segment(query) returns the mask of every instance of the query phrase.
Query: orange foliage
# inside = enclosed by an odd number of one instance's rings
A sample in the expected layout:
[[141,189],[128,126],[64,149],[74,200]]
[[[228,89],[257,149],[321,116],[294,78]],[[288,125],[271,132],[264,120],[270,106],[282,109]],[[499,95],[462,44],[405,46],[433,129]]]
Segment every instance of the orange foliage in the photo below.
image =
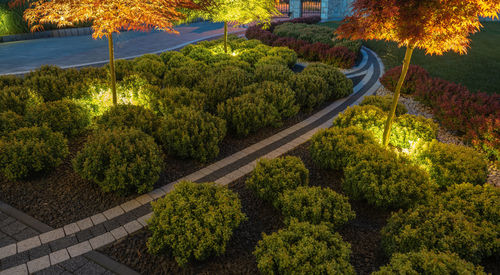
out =
[[175,22],[184,18],[181,9],[200,9],[206,7],[209,2],[200,2],[197,4],[190,0],[52,0],[48,1],[40,0],[30,5],[30,8],[25,11],[24,17],[32,27],[32,32],[40,29],[43,24],[50,23],[55,23],[59,27],[71,26],[73,24],[80,22],[89,21],[93,21],[93,38],[97,39],[122,30],[133,30],[146,31],[154,29],[177,33],[173,28]]
[[395,41],[401,46],[413,47],[425,49],[427,53],[440,55],[447,51],[454,51],[462,54],[467,52],[470,42],[470,34],[477,32],[482,27],[478,17],[486,17],[497,18],[497,14],[500,10],[500,0],[356,0],[353,5],[353,15],[344,19],[344,24],[337,29],[337,34],[343,38],[372,40],[370,39]]

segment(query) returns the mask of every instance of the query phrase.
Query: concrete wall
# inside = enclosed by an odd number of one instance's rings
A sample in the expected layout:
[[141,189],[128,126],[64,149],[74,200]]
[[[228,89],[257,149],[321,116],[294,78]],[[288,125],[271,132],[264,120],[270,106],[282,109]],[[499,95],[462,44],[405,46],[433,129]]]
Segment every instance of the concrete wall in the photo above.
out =
[[355,0],[322,0],[321,9],[321,18],[323,21],[332,20],[340,20],[344,18],[346,16],[350,14],[350,7],[352,3]]

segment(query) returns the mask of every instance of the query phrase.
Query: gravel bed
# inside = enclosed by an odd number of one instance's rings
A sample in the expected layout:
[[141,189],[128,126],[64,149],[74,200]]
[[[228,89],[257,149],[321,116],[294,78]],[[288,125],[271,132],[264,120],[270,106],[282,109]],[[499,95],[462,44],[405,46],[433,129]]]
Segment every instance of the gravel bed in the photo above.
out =
[[[418,115],[433,119],[432,110],[411,97],[407,95],[401,94],[399,101],[404,104],[407,108],[409,114]],[[437,139],[441,142],[446,143],[461,145],[466,145],[462,138],[456,134],[443,128],[439,126]],[[487,183],[500,188],[500,171],[494,163],[490,161],[488,167],[489,174],[488,176]],[[384,87],[382,86],[377,90],[376,94],[381,96],[388,95],[393,95],[393,93]],[[434,120],[438,123],[440,122]]]
[[[101,250],[119,262],[128,266],[143,274],[254,274],[258,274],[255,258],[252,253],[262,233],[268,233],[276,231],[283,226],[281,215],[269,204],[256,197],[253,193],[245,187],[245,177],[230,184],[229,188],[238,193],[242,203],[243,210],[249,219],[241,225],[234,233],[233,237],[229,243],[225,255],[218,257],[213,257],[202,262],[191,263],[184,269],[179,268],[171,256],[152,256],[147,251],[146,242],[150,234],[147,230],[143,230],[121,241]],[[369,274],[388,262],[383,252],[380,243],[380,229],[384,226],[389,215],[389,211],[374,208],[363,202],[357,201],[350,201],[351,205],[356,213],[356,218],[339,230],[344,240],[352,244],[352,254],[351,261],[358,274]],[[308,151],[308,144],[304,144],[287,154],[301,157],[310,172],[310,184],[316,186],[330,187],[336,191],[341,192],[342,173],[337,171],[329,171],[316,168],[313,164]]]

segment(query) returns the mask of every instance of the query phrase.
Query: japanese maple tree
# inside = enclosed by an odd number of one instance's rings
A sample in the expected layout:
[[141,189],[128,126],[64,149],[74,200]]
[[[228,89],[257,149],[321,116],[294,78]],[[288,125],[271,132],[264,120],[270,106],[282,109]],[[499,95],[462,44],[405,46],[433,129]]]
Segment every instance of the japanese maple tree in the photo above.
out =
[[[107,37],[109,46],[109,58],[111,85],[113,97],[113,103],[117,105],[116,84],[116,78],[114,66],[114,57],[113,34],[125,30],[148,31],[154,29],[160,30],[172,33],[177,33],[174,29],[174,24],[185,17],[183,10],[190,9],[201,9],[209,6],[209,2],[199,1],[196,3],[191,0],[52,0],[48,1],[44,0],[40,0],[30,4],[29,8],[24,12],[24,17],[32,27],[32,32],[41,29],[43,24],[50,23],[55,23],[59,27],[71,26],[76,23],[89,21],[92,22],[93,34],[93,39],[98,39],[103,37]],[[17,0],[17,2],[22,2],[22,0]]]
[[401,74],[395,90],[391,109],[384,129],[383,144],[387,146],[398,100],[399,100],[400,92],[410,64],[412,54],[415,48],[423,49],[428,54],[441,55],[445,52],[452,51],[462,54],[466,54],[470,43],[469,35],[479,31],[482,26],[479,19],[485,17],[497,18],[497,14],[500,10],[500,0],[356,0],[353,4],[353,15],[344,19],[343,24],[335,31],[340,38],[395,41],[401,47],[406,47],[406,51]]

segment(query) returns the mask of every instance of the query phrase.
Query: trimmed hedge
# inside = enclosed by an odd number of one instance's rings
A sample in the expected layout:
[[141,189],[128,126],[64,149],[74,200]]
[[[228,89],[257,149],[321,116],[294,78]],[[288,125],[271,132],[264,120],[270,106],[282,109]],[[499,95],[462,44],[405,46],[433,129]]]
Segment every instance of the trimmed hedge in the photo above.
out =
[[373,272],[372,275],[388,275],[411,274],[457,274],[486,275],[486,274],[481,266],[477,266],[460,258],[455,253],[434,252],[432,251],[422,250],[417,252],[411,252],[403,254],[397,253],[392,256],[388,265],[381,267],[379,271]]
[[[416,89],[417,83],[424,81],[430,77],[427,71],[421,67],[416,65],[410,65],[405,80],[401,89],[401,93],[406,94],[411,94],[415,93]],[[380,82],[388,89],[394,92],[398,81],[402,71],[402,66],[398,66],[393,68],[389,70],[381,77]]]
[[[358,105],[362,106],[369,105],[375,106],[388,113],[390,111],[392,103],[393,97],[392,95],[380,96],[375,96],[377,95],[373,96],[368,96],[364,97],[363,101]],[[408,111],[405,105],[402,103],[398,101],[395,114],[397,115],[395,116],[400,116],[407,113]]]
[[262,65],[257,65],[255,69],[254,78],[258,81],[274,81],[282,83],[288,83],[294,74],[292,70],[287,67],[283,65],[270,65],[264,64]]
[[219,153],[219,144],[224,138],[226,134],[226,124],[224,120],[205,112],[188,107],[181,107],[176,109],[171,113],[166,115],[160,126],[156,135],[166,152],[175,156],[183,158],[193,158],[202,162],[215,158]]
[[30,108],[26,116],[27,120],[33,124],[39,126],[46,125],[54,131],[63,133],[67,137],[72,137],[81,134],[91,123],[89,110],[80,104],[68,99],[42,103]]
[[354,269],[349,262],[351,251],[349,243],[344,242],[340,234],[332,232],[330,228],[324,224],[314,225],[304,222],[292,221],[286,229],[282,229],[269,235],[263,234],[263,239],[259,241],[254,253],[259,271],[263,274],[355,274]]
[[356,152],[361,148],[368,144],[377,144],[377,142],[370,131],[365,131],[356,127],[350,127],[344,128],[332,127],[334,128],[325,129],[318,131],[311,139],[309,148],[311,157],[315,164],[324,169],[328,169],[339,170],[343,169],[356,158]]
[[309,184],[309,171],[298,157],[287,156],[270,160],[268,159],[260,159],[257,163],[255,168],[246,182],[247,187],[252,190],[261,198],[272,203],[276,207],[278,206],[277,201],[278,197],[286,190],[294,189],[300,186],[305,186]]
[[329,86],[330,94],[329,99],[337,99],[345,97],[353,93],[353,84],[352,80],[348,79],[344,74],[337,69],[335,67],[319,63],[314,63],[316,64],[311,64],[304,69],[302,73],[307,74],[315,75],[321,77],[326,80]]
[[418,166],[411,163],[406,159],[391,151],[380,149],[375,145],[365,146],[357,151],[356,161],[352,161],[344,170],[345,179],[342,183],[343,190],[350,196],[355,199],[364,199],[370,204],[384,208],[407,208],[420,202],[427,200],[433,190],[428,174]]
[[325,102],[328,97],[328,84],[322,77],[315,75],[304,73],[300,73],[294,75],[290,80],[289,84],[292,89],[295,93],[296,102],[303,108],[307,111],[311,110],[315,107],[320,106]]
[[199,84],[207,75],[208,69],[209,67],[205,64],[199,61],[191,61],[169,70],[165,73],[164,83],[168,86],[180,86],[189,88],[193,88]]
[[259,97],[265,99],[269,103],[273,105],[279,113],[280,119],[284,119],[293,116],[297,114],[300,108],[299,106],[295,104],[295,95],[293,91],[285,84],[277,82],[265,81],[260,83],[256,83],[249,86],[243,88],[243,93],[249,93],[254,94]]
[[285,190],[281,196],[279,196],[276,203],[285,218],[287,223],[292,219],[296,219],[301,222],[308,222],[315,225],[323,223],[334,229],[338,228],[355,218],[355,213],[351,209],[348,198],[328,188],[300,186],[295,189],[291,189]]
[[387,114],[377,107],[369,105],[364,106],[360,106],[348,107],[344,112],[339,114],[337,118],[333,122],[333,126],[344,128],[354,126],[363,130],[371,132],[377,141],[378,140],[381,144],[385,123],[387,119]]
[[0,171],[8,180],[16,180],[28,177],[41,172],[46,172],[60,165],[65,157],[69,154],[67,142],[61,133],[54,132],[47,127],[39,127],[21,128],[12,132],[0,140]]
[[155,134],[159,127],[160,122],[159,117],[150,110],[141,106],[126,104],[119,104],[108,109],[103,115],[98,118],[96,122],[98,126],[104,129],[125,128],[135,128],[151,136]]
[[294,66],[297,61],[297,54],[292,50],[286,47],[273,47],[268,53],[269,56],[275,56],[280,58],[284,60],[287,66],[291,68]]
[[476,151],[472,148],[458,145],[441,143],[437,141],[433,141],[424,145],[419,149],[419,153],[416,157],[418,162],[424,166],[428,171],[433,182],[443,188],[447,187],[454,184],[458,184],[466,182],[478,185],[485,184],[488,176],[488,163],[484,155]]
[[28,109],[42,102],[43,100],[42,98],[30,91],[27,87],[17,86],[11,87],[6,87],[0,90],[0,110],[5,111],[9,110],[14,112],[22,116],[26,114]]
[[176,108],[185,107],[191,107],[198,110],[204,110],[205,106],[206,98],[206,94],[193,90],[183,87],[165,87],[167,88],[154,90],[148,96],[148,104],[152,110],[161,115],[165,115],[173,112]]
[[455,253],[465,260],[478,263],[483,259],[500,252],[500,190],[489,185],[481,186],[474,186],[470,184],[453,185],[450,190],[435,198],[430,203],[417,206],[405,212],[401,211],[393,213],[387,224],[382,230],[382,243],[387,254],[402,253],[417,251],[424,248],[430,250]]
[[152,203],[153,211],[153,217],[148,221],[150,230],[152,234],[147,243],[148,251],[153,254],[168,253],[172,255],[180,266],[185,266],[191,259],[204,260],[213,255],[221,255],[225,253],[227,243],[231,238],[233,231],[247,218],[242,212],[241,204],[237,195],[226,187],[222,187],[212,183],[195,183],[183,181],[177,184],[173,190],[164,197]]
[[139,130],[132,128],[116,128],[114,129],[97,131],[87,142],[84,147],[76,156],[73,160],[73,169],[83,178],[89,180],[99,185],[104,192],[117,192],[122,194],[126,194],[134,192],[140,193],[144,193],[152,190],[154,185],[158,179],[163,166],[163,160],[159,146],[155,143],[153,138]]

